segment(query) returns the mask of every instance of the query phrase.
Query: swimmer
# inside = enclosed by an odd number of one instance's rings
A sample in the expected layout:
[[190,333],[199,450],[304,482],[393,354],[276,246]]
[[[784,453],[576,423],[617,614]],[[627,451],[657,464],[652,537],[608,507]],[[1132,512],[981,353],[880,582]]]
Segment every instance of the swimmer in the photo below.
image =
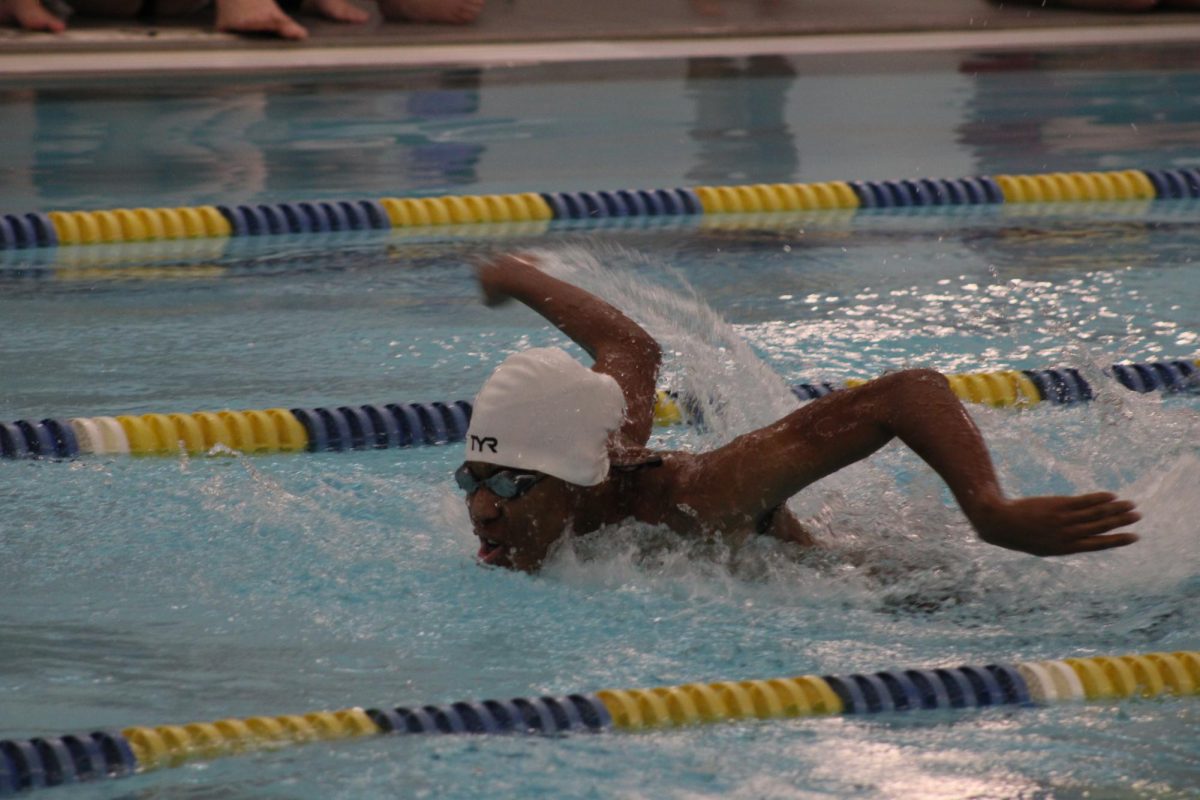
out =
[[[0,0],[0,24],[13,24],[25,30],[60,33],[66,30],[65,17],[74,12],[104,17],[153,19],[187,17],[210,7],[215,7],[215,29],[222,32],[269,34],[291,40],[307,39],[308,31],[289,15],[288,11],[307,10],[333,21],[348,23],[366,23],[370,18],[367,12],[349,0],[308,0],[304,2],[277,2],[273,0],[76,0],[52,3],[48,9],[40,0]],[[385,20],[435,23],[464,24],[472,22],[482,10],[485,0],[376,0],[381,13]]]
[[816,543],[785,503],[807,485],[868,456],[896,436],[941,475],[980,538],[993,545],[1041,556],[1066,555],[1126,546],[1138,540],[1133,532],[1112,532],[1139,520],[1133,504],[1108,493],[1011,499],[1004,496],[980,433],[942,375],[930,370],[904,370],[810,402],[774,423],[741,436],[715,450],[699,453],[652,451],[646,447],[651,431],[661,353],[658,343],[629,317],[591,293],[543,272],[526,256],[505,255],[481,265],[477,273],[485,304],[494,307],[515,299],[543,316],[594,358],[590,370],[558,348],[535,348],[510,356],[495,369],[477,396],[466,440],[466,459],[454,476],[464,493],[482,564],[536,572],[559,537],[581,535],[630,520],[665,526],[687,537],[767,535],[809,547]]

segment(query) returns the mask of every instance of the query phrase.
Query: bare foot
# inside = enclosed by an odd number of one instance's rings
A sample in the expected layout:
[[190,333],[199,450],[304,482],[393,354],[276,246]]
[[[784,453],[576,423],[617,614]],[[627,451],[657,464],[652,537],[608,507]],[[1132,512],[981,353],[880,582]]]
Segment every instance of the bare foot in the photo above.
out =
[[308,37],[307,30],[280,9],[274,0],[216,0],[216,19],[215,26],[218,31],[244,33],[272,33],[289,40],[302,40]]
[[384,17],[390,20],[398,19],[419,22],[462,24],[470,23],[479,15],[485,5],[485,0],[379,0],[379,7]]
[[1139,539],[1134,533],[1108,533],[1118,528],[1133,524],[1141,518],[1132,502],[1119,500],[1111,493],[1099,492],[1075,497],[1037,497],[1015,500],[1005,500],[968,513],[969,518],[983,540],[991,544],[1040,556],[1064,555],[1101,550],[1130,545]]
[[39,0],[0,0],[0,25],[13,23],[24,30],[60,33],[66,30],[66,24],[62,19],[46,10],[41,4]]
[[311,5],[312,9],[325,18],[333,21],[358,24],[367,22],[371,16],[366,11],[347,0],[312,0]]

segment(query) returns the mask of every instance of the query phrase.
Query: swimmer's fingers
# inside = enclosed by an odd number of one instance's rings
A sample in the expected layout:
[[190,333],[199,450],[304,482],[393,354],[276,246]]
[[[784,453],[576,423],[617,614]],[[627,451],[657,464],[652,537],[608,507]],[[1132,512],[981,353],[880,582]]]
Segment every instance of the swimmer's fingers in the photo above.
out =
[[1040,556],[1060,556],[1127,546],[1137,541],[1137,535],[1128,532],[1110,533],[1140,520],[1132,502],[1120,500],[1110,493],[1101,492],[1077,497],[1036,497],[1007,502],[993,511],[993,516],[977,515],[971,519],[981,537],[991,544]]
[[1071,543],[1068,549],[1062,550],[1058,555],[1065,555],[1088,552],[1092,552],[1123,547],[1133,544],[1139,540],[1139,536],[1131,532],[1113,534],[1095,535],[1079,539]]
[[1077,526],[1119,518],[1127,517],[1132,514],[1135,522],[1139,517],[1135,511],[1136,506],[1132,501],[1114,499],[1068,510],[1064,510],[1060,515],[1064,525]]
[[1062,498],[1058,501],[1064,511],[1082,511],[1116,501],[1118,498],[1114,493],[1104,491]]
[[1064,515],[1071,519],[1071,523],[1062,529],[1062,544],[1065,554],[1098,551],[1127,546],[1137,542],[1139,537],[1133,532],[1113,533],[1109,532],[1137,523],[1142,516],[1135,511],[1133,502],[1115,500],[1110,502],[1101,502],[1089,508],[1082,508]]
[[1121,528],[1134,524],[1141,519],[1140,513],[1128,512],[1082,524],[1067,526],[1062,529],[1063,537],[1069,540],[1079,540],[1100,535]]

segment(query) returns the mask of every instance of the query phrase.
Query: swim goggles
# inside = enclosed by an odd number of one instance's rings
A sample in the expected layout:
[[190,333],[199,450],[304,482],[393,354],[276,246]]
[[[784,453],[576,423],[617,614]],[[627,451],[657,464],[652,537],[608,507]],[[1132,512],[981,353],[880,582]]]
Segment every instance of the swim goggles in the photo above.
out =
[[455,482],[468,495],[472,494],[481,487],[485,487],[498,497],[505,499],[513,499],[525,493],[546,476],[541,473],[519,473],[508,470],[500,471],[483,480],[476,479],[464,462],[454,473]]

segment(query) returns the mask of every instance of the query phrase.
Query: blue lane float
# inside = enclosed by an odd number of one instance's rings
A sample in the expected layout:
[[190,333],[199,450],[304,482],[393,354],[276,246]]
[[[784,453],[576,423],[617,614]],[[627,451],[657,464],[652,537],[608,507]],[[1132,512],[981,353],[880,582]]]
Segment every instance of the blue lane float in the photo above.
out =
[[68,458],[80,454],[79,444],[69,423],[64,420],[44,419],[39,421],[20,420],[10,423],[0,423],[0,456],[7,458],[18,458],[29,457]]
[[254,236],[319,232],[319,233],[386,229],[391,227],[386,211],[378,201],[372,200],[330,201],[266,204],[245,204],[233,206],[220,205],[215,207],[230,224],[232,236]]
[[699,197],[691,189],[678,189],[560,192],[540,194],[553,212],[553,219],[562,220],[606,219],[639,216],[680,216],[701,214],[704,210]]
[[1144,170],[1154,188],[1158,199],[1189,199],[1200,198],[1200,169],[1194,168],[1182,168],[1167,170]]
[[426,403],[349,406],[333,408],[294,408],[290,410],[308,434],[308,452],[314,452],[380,449],[439,444],[460,441],[465,437],[471,414],[471,404],[462,400],[449,403],[438,402]]
[[412,734],[455,734],[552,733],[579,731],[599,731],[611,725],[611,719],[603,703],[593,696],[577,694],[564,697],[517,698],[509,701],[488,700],[477,702],[456,702],[445,706],[399,707],[392,709],[367,709],[365,713],[378,725],[381,733]]
[[1147,393],[1159,390],[1170,392],[1186,391],[1195,387],[1199,372],[1194,363],[1180,360],[1161,362],[1155,362],[1147,364],[1113,365],[1110,369],[1112,375],[1125,387],[1139,393]]
[[1000,204],[1004,202],[1003,192],[993,179],[987,176],[952,180],[948,179],[893,180],[877,181],[853,181],[848,183],[859,199],[861,209],[875,209]]
[[49,218],[45,214],[35,213],[7,214],[0,216],[0,249],[10,248],[19,249],[34,247],[52,247],[58,244],[57,233]]
[[[1094,399],[1094,394],[1091,387],[1078,370],[1071,368],[1034,371],[1028,370],[1021,371],[1037,386],[1043,401],[1058,405],[1068,405],[1082,403]],[[1163,386],[1164,391],[1168,387]]]
[[9,796],[27,789],[45,788],[66,784],[129,776],[138,771],[139,766],[129,742],[123,734],[113,731],[98,731],[89,733],[69,734],[58,737],[37,737],[27,740],[0,740],[0,796]]

